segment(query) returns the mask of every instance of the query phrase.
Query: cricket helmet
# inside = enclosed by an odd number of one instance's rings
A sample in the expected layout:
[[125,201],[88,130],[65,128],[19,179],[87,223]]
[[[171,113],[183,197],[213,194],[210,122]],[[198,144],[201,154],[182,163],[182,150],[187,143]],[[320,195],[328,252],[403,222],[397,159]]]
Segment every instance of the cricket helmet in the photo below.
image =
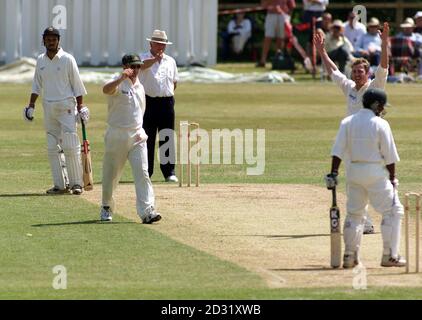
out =
[[47,28],[46,28],[43,33],[43,40],[46,36],[50,35],[53,35],[58,37],[60,40],[60,34],[59,30],[51,26]]
[[387,104],[387,96],[385,92],[383,90],[375,88],[369,88],[364,94],[362,100],[363,107],[371,110],[378,115]]

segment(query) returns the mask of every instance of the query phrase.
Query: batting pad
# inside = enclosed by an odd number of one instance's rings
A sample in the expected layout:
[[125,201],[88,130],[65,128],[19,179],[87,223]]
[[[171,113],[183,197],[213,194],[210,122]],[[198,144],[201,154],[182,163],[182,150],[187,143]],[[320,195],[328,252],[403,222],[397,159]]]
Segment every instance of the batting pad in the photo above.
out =
[[60,146],[58,146],[57,139],[51,134],[47,133],[47,143],[48,157],[52,174],[54,186],[59,188],[64,189],[66,185],[66,179],[61,162]]
[[366,219],[363,215],[359,214],[354,215],[352,214],[347,214],[345,221],[344,227],[343,234],[345,245],[345,252],[359,252],[363,232],[364,224]]
[[62,168],[62,172],[65,180],[65,184],[68,185],[69,185],[68,175],[66,165],[65,157],[63,149],[59,146],[58,145],[59,149],[59,154],[60,164]]
[[66,161],[66,165],[69,179],[69,183],[70,187],[77,185],[83,186],[83,182],[82,175],[83,175],[81,159],[81,150],[79,138],[76,133],[63,133],[63,140],[62,147],[65,155]]
[[397,257],[399,253],[400,244],[401,224],[402,215],[398,212],[394,212],[391,214],[384,214],[381,226],[381,230],[383,241],[384,254],[386,254],[389,249],[392,256]]

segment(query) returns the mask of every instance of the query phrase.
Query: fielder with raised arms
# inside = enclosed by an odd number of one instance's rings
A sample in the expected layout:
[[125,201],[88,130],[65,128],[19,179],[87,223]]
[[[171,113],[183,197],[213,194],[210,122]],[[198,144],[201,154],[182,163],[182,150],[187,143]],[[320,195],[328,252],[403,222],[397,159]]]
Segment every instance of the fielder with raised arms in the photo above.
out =
[[[314,44],[321,58],[327,73],[342,91],[346,98],[347,104],[347,116],[352,115],[358,112],[362,109],[362,98],[365,92],[371,88],[378,88],[384,90],[387,81],[388,73],[388,62],[389,58],[388,53],[389,23],[385,22],[383,26],[383,30],[380,34],[382,41],[382,48],[380,64],[375,72],[375,78],[371,81],[370,64],[366,59],[361,58],[355,59],[352,65],[352,69],[351,80],[339,71],[335,63],[329,57],[325,47],[325,42],[324,35],[317,32],[314,37]],[[368,214],[367,209],[365,215],[366,219],[365,224],[364,234],[369,234],[374,233],[374,229],[373,224]],[[349,161],[345,159],[346,166]]]
[[352,268],[360,264],[359,252],[364,223],[364,215],[369,201],[376,211],[382,214],[381,230],[383,241],[383,253],[380,266],[387,267],[402,267],[406,265],[406,261],[399,254],[401,221],[404,211],[397,192],[398,181],[395,176],[395,164],[399,159],[393,136],[388,122],[380,117],[384,112],[384,107],[387,102],[387,96],[381,89],[369,88],[363,95],[363,108],[355,114],[345,118],[341,123],[331,154],[332,155],[331,172],[325,177],[328,190],[332,189],[337,183],[338,170],[342,159],[349,159],[350,163],[346,166],[347,214],[345,221],[344,234],[345,250],[343,258],[343,268]]
[[[23,118],[28,121],[34,121],[35,103],[42,90],[43,99],[44,123],[47,135],[47,144],[48,154],[54,185],[51,189],[47,190],[47,194],[60,194],[71,193],[79,196],[82,192],[82,176],[81,147],[79,137],[76,130],[76,122],[82,120],[86,123],[89,119],[89,109],[83,105],[83,96],[87,94],[86,90],[80,78],[77,64],[74,57],[59,47],[60,37],[59,30],[49,26],[43,33],[43,42],[47,52],[38,57],[32,85],[32,91],[29,104],[23,111]],[[61,153],[63,149],[69,181],[69,189],[66,183],[67,177],[61,162]]]

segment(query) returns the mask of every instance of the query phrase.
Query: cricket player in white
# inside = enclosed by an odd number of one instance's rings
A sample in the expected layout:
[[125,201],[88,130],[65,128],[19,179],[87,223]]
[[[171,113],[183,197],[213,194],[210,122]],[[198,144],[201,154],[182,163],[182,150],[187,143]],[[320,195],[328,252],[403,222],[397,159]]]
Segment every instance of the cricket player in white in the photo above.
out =
[[[89,109],[82,105],[84,96],[87,92],[80,78],[77,64],[74,57],[59,47],[60,35],[59,30],[49,26],[43,33],[43,41],[47,51],[38,57],[32,87],[32,92],[28,106],[24,108],[23,116],[26,121],[33,121],[36,101],[41,92],[43,96],[44,122],[47,135],[47,144],[48,154],[54,185],[51,189],[47,190],[47,194],[62,194],[71,192],[75,195],[81,195],[83,186],[82,176],[81,149],[79,137],[77,133],[76,121],[82,120],[86,123],[89,119]],[[67,170],[65,171],[62,164],[63,158],[63,150]],[[68,178],[69,186],[65,185]]]
[[140,67],[143,63],[137,54],[123,56],[122,60],[123,72],[104,85],[102,92],[108,96],[108,126],[105,136],[105,152],[103,162],[102,193],[102,206],[100,214],[101,221],[111,221],[115,205],[113,198],[113,193],[120,179],[126,160],[130,162],[135,183],[137,204],[137,212],[143,223],[152,223],[161,219],[161,215],[154,210],[155,201],[152,184],[148,173],[147,136],[142,126],[145,109],[145,94],[144,89],[138,78]]
[[[347,107],[346,116],[353,115],[362,109],[362,95],[370,88],[378,88],[384,90],[387,81],[388,73],[388,54],[389,24],[385,22],[383,26],[383,30],[380,34],[382,41],[382,46],[381,61],[375,73],[375,77],[372,81],[370,78],[370,66],[368,61],[362,58],[356,59],[352,64],[352,71],[351,80],[339,71],[335,63],[329,57],[325,47],[325,40],[323,34],[317,33],[314,38],[314,44],[324,64],[327,73],[342,91],[346,98],[347,102]],[[369,234],[374,233],[374,229],[373,224],[366,209],[366,217],[364,234]],[[346,166],[349,161],[345,159]]]
[[363,97],[363,108],[353,115],[346,118],[342,121],[331,153],[332,157],[331,173],[326,176],[327,189],[331,188],[337,184],[338,169],[342,160],[346,158],[350,160],[350,164],[346,166],[347,212],[344,227],[344,235],[345,249],[343,261],[343,268],[353,268],[360,263],[359,251],[363,231],[365,210],[369,201],[376,211],[383,215],[381,230],[383,241],[383,254],[380,266],[389,267],[401,267],[406,265],[406,261],[399,255],[401,221],[403,214],[403,207],[399,199],[397,191],[398,181],[395,176],[395,164],[399,159],[393,136],[388,122],[380,117],[387,102],[386,94],[381,89],[367,89]]

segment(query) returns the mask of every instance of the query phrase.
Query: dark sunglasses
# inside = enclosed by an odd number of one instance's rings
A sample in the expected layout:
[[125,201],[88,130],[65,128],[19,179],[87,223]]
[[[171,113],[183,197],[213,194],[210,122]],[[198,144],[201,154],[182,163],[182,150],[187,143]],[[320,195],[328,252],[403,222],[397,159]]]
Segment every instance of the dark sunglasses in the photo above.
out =
[[130,68],[133,69],[139,69],[142,67],[139,65],[130,65]]

